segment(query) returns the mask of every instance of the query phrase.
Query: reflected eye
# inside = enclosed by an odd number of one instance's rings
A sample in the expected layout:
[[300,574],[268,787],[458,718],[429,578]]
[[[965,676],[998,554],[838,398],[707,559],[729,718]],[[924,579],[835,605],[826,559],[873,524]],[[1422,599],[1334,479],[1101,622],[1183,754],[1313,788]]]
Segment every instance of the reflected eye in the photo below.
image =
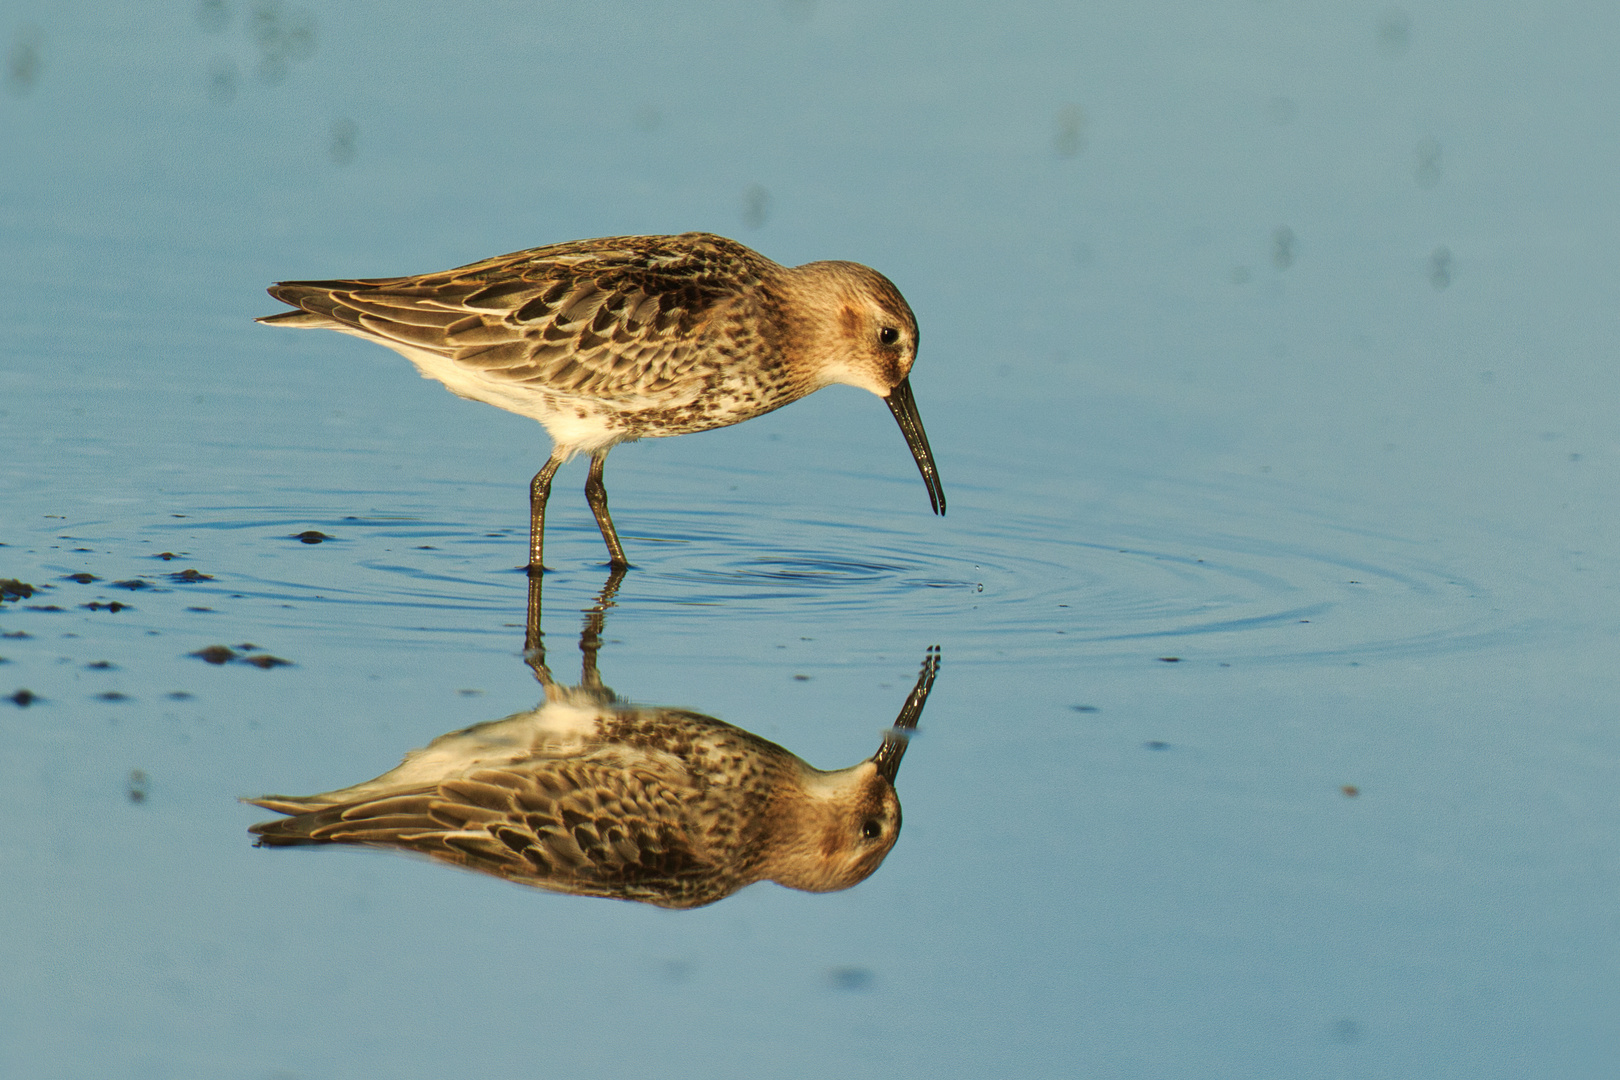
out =
[[865,839],[872,840],[881,837],[883,830],[881,822],[874,819],[868,819],[863,823],[862,830],[862,834]]
[[899,340],[899,330],[893,327],[885,326],[879,330],[879,340],[884,345],[893,345]]

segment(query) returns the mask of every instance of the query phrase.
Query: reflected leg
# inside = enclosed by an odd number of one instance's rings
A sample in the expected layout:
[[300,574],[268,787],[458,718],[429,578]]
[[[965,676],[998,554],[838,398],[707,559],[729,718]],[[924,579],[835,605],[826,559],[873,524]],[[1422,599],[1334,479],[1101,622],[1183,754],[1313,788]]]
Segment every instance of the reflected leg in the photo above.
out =
[[615,565],[592,607],[585,612],[586,616],[580,639],[582,666],[581,686],[600,690],[603,686],[598,670],[597,657],[601,647],[606,610],[614,605],[614,598],[627,569]]
[[610,566],[617,568],[630,568],[610,517],[603,478],[603,472],[608,449],[593,452],[585,489],[586,496],[610,553]]
[[531,527],[529,573],[532,577],[543,573],[543,545],[545,510],[549,496],[552,478],[564,460],[559,450],[554,450],[551,456],[531,482]]
[[545,667],[543,640],[541,627],[542,607],[542,587],[543,575],[538,573],[529,573],[528,578],[528,591],[524,651],[525,657],[542,683],[550,683],[549,673],[544,677],[540,677],[540,669]]

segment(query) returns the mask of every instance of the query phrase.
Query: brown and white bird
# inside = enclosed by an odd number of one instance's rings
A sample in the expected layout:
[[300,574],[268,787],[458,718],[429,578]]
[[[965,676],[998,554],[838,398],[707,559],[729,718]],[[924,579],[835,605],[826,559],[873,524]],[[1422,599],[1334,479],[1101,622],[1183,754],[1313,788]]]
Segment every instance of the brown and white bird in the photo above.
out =
[[670,908],[702,907],[762,879],[814,893],[851,888],[874,872],[897,841],[902,811],[893,786],[909,735],[919,719],[939,665],[938,648],[929,650],[917,683],[874,757],[835,772],[815,769],[780,746],[709,716],[677,709],[629,706],[592,678],[576,688],[547,682],[547,701],[537,709],[442,736],[406,757],[401,766],[367,783],[307,798],[266,796],[247,802],[293,816],[252,826],[260,847],[339,843],[401,849],[517,882],[563,893],[632,900]]
[[619,442],[704,431],[754,418],[836,382],[866,389],[886,400],[920,469],[935,514],[945,513],[945,496],[908,380],[919,347],[917,324],[907,301],[887,278],[862,264],[834,261],[784,267],[732,240],[704,232],[674,236],[634,236],[575,241],[498,256],[445,272],[398,278],[281,282],[268,292],[297,309],[258,319],[272,325],[329,328],[384,344],[459,395],[537,419],[554,440],[553,453],[531,482],[530,572],[542,570],[545,502],[557,467],[580,452],[592,456],[585,491],[615,567],[629,565],[608,511],[603,475],[606,455]]

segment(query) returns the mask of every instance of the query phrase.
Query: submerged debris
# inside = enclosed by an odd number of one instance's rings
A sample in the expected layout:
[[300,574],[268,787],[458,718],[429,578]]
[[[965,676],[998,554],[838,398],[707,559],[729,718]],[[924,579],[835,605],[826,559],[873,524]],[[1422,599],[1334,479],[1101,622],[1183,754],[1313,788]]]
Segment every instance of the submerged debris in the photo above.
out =
[[32,596],[36,590],[34,586],[15,579],[0,579],[0,602],[9,599],[24,599]]
[[298,534],[294,534],[292,538],[297,539],[306,544],[318,544],[326,540],[336,539],[317,530],[307,530]]
[[187,655],[202,659],[211,664],[220,665],[234,661],[252,665],[267,670],[274,667],[285,666],[292,666],[292,662],[266,653],[250,656],[244,654],[259,648],[251,643],[244,643],[238,647],[241,651],[222,645],[212,645]]

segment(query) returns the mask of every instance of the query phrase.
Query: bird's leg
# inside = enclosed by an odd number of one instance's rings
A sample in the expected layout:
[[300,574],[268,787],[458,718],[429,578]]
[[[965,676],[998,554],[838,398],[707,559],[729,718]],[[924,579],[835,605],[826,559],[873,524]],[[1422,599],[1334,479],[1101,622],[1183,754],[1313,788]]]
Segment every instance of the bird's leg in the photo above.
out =
[[630,568],[610,517],[603,477],[607,448],[593,453],[585,489],[586,496],[610,554],[610,566],[614,568]]
[[545,509],[549,497],[552,478],[563,461],[563,455],[555,449],[551,456],[531,482],[531,527],[529,573],[532,579],[543,573],[543,549]]

